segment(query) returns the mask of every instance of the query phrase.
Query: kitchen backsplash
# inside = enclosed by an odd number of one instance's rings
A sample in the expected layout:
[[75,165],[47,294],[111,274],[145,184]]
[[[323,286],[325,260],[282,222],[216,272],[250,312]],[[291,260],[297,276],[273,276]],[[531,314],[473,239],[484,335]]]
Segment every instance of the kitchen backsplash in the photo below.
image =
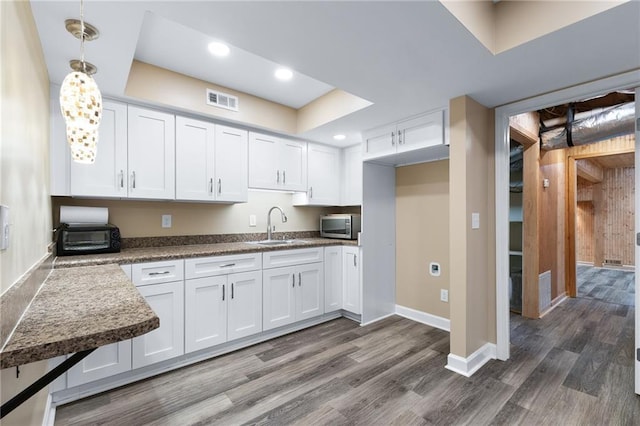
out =
[[[109,222],[119,227],[123,239],[133,239],[143,237],[165,237],[202,236],[206,238],[210,236],[225,236],[229,234],[258,234],[266,232],[267,211],[273,206],[278,205],[284,210],[288,218],[287,223],[281,223],[279,214],[272,214],[272,224],[276,227],[276,232],[291,233],[303,231],[319,231],[319,216],[330,213],[360,213],[360,207],[293,207],[290,193],[250,191],[248,203],[233,204],[191,203],[160,201],[147,201],[87,199],[64,197],[52,197],[53,222],[56,226],[59,222],[59,210],[61,205],[69,205],[95,207],[107,207],[109,211]],[[171,215],[172,228],[162,228],[162,215]],[[249,226],[251,214],[256,216],[256,226]]]

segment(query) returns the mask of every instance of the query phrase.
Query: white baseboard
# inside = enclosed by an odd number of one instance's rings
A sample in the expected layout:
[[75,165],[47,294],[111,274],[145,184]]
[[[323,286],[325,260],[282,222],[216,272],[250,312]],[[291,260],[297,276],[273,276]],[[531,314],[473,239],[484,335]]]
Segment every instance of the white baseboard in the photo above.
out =
[[450,320],[445,318],[434,315],[403,306],[399,305],[396,305],[396,314],[403,317],[449,332],[450,332]]
[[365,323],[361,323],[361,326],[366,326],[377,322],[392,316],[396,314],[397,313],[393,312],[388,314],[387,314],[374,319]]
[[447,357],[448,362],[445,368],[462,375],[466,377],[470,377],[486,363],[490,360],[497,358],[497,349],[496,344],[491,343],[487,343],[466,358],[464,358],[451,353]]

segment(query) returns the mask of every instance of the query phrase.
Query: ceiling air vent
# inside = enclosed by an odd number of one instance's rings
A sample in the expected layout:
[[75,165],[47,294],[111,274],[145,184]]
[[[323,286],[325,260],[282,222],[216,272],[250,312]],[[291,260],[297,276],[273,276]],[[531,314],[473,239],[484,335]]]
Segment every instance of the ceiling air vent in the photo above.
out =
[[209,105],[218,107],[234,111],[238,111],[238,98],[235,96],[220,92],[209,89],[206,90],[207,100],[207,104]]

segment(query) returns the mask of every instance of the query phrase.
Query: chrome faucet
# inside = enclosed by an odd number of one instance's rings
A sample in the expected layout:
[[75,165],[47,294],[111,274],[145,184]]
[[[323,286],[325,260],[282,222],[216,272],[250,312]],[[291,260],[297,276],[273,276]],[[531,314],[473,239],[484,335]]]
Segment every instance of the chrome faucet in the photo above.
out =
[[275,209],[279,210],[281,214],[281,219],[283,223],[287,223],[287,217],[284,212],[280,207],[276,206],[273,206],[269,211],[267,217],[267,240],[271,240],[272,239],[272,235],[271,214],[274,209]]

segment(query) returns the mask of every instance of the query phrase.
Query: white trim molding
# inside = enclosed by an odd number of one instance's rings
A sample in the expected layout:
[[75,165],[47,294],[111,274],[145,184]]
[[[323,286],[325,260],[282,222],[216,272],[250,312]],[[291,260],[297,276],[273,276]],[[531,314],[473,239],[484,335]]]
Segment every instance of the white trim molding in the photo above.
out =
[[55,421],[56,409],[56,405],[54,405],[51,393],[49,393],[47,399],[44,413],[43,417],[42,426],[54,426]]
[[394,312],[387,314],[373,319],[365,323],[361,323],[361,325],[362,327],[367,326],[382,320],[390,317],[396,314],[397,313]]
[[395,312],[398,315],[411,320],[428,325],[432,327],[440,329],[445,331],[450,332],[450,320],[445,318],[434,315],[428,313],[403,306],[397,304]]
[[444,368],[469,378],[484,365],[489,361],[496,358],[496,345],[492,343],[487,343],[466,358],[450,353],[447,358],[448,363]]

